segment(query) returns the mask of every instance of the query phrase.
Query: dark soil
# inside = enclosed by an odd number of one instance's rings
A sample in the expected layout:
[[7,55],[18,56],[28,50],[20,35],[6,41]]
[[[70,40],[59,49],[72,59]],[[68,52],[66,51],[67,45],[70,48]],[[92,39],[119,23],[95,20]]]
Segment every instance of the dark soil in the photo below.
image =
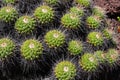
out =
[[109,16],[111,17],[113,16],[110,16],[111,15],[114,15],[113,17],[114,17],[120,15],[120,1],[118,0],[93,0],[95,3],[95,5],[98,5],[104,8],[108,14],[111,14],[109,15],[108,15]]

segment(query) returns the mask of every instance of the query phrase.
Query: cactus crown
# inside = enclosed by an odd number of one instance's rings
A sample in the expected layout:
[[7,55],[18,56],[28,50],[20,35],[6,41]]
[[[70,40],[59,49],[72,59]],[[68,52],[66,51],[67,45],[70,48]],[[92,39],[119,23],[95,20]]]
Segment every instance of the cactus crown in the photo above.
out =
[[73,40],[69,42],[68,47],[68,51],[73,55],[77,55],[81,53],[83,49],[82,46],[81,42],[76,40]]
[[35,11],[34,10],[34,15],[38,21],[39,22],[42,24],[47,24],[53,21],[54,17],[54,12],[52,8],[48,6],[44,5],[43,6],[37,7]]
[[99,32],[90,32],[87,37],[88,41],[88,43],[89,43],[95,46],[101,46],[103,43],[103,38],[101,33]]
[[2,7],[0,10],[0,20],[7,22],[13,21],[18,17],[18,13],[14,7],[10,6],[4,6],[6,7]]
[[80,20],[78,15],[74,13],[69,13],[65,14],[61,19],[61,22],[63,26],[64,27],[70,29],[78,29],[76,28],[80,27]]
[[94,54],[94,55],[100,64],[101,63],[105,63],[106,59],[105,61],[105,55],[106,55],[103,51],[99,50],[100,51],[96,51]]
[[43,50],[42,44],[38,41],[33,39],[28,39],[30,40],[26,40],[21,46],[21,55],[27,60],[33,60],[39,58],[40,55],[42,54]]
[[68,61],[61,61],[63,62],[58,63],[55,68],[54,70],[55,76],[58,80],[69,80],[74,79],[74,78],[76,75],[76,69],[74,64]]
[[35,21],[32,17],[28,16],[23,16],[21,17],[16,21],[15,25],[15,29],[20,33],[26,33],[27,34],[32,32],[35,28]]
[[84,14],[84,12],[82,8],[80,7],[76,7],[78,6],[70,8],[70,12],[73,13],[74,13],[80,16],[81,18]]
[[7,38],[3,38],[1,39],[0,40],[0,58],[2,58],[2,59],[6,58],[13,53],[15,49],[15,45],[13,41]]
[[91,53],[87,53],[82,56],[80,61],[79,62],[83,70],[88,72],[95,71],[96,70],[98,66],[98,62],[94,55],[90,54]]
[[100,27],[101,21],[99,17],[97,16],[89,16],[86,21],[88,26],[90,27],[88,28],[96,29]]
[[45,41],[50,48],[53,48],[60,47],[64,44],[65,40],[65,35],[60,31],[56,30],[52,30],[48,32],[47,33],[45,36]]
[[119,59],[119,54],[117,50],[113,49],[109,49],[106,55],[106,58],[109,64],[112,65],[118,61]]

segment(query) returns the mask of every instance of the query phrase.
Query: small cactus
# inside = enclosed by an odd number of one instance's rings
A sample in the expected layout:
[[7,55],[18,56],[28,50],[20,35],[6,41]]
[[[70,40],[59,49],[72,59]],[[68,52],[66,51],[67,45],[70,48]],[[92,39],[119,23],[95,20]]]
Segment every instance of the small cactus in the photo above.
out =
[[71,14],[72,13],[74,13],[80,16],[81,18],[84,14],[84,10],[80,7],[76,6],[72,7],[70,9]]
[[104,9],[98,6],[95,6],[93,9],[93,15],[99,16],[101,18],[105,18],[105,13]]
[[17,20],[15,24],[15,28],[19,33],[24,34],[22,33],[26,34],[31,33],[35,28],[35,21],[32,17],[28,16],[23,16],[21,17]]
[[68,46],[68,50],[71,54],[72,55],[76,55],[80,54],[83,50],[82,43],[80,41],[76,40],[73,40],[69,42]]
[[2,7],[0,10],[0,20],[7,22],[13,21],[18,17],[18,13],[14,7],[10,6],[4,6],[6,7]]
[[95,46],[101,46],[102,45],[104,40],[102,34],[99,32],[90,32],[87,37],[88,43],[89,43]]
[[91,0],[75,0],[76,2],[77,3],[82,6],[87,7],[89,7],[91,4]]
[[57,30],[52,30],[48,32],[47,32],[45,36],[45,39],[44,39],[47,45],[51,48],[53,48],[62,47],[62,46],[65,42],[65,36],[61,31]]
[[97,16],[89,16],[86,21],[89,28],[94,29],[95,29],[99,28],[101,23],[101,19]]
[[49,6],[54,6],[58,5],[58,0],[44,0],[46,4],[51,5]]
[[43,51],[43,47],[41,43],[39,41],[32,39],[28,39],[30,40],[26,40],[21,46],[21,50],[20,48],[21,54],[26,60],[33,60],[39,58]]
[[113,32],[108,29],[105,29],[102,31],[103,35],[104,38],[109,40],[113,38],[112,37]]
[[120,56],[119,55],[118,51],[114,49],[109,49],[106,55],[106,59],[107,61],[110,65],[114,65],[119,59]]
[[34,10],[34,15],[35,17],[38,21],[39,22],[42,24],[47,24],[53,21],[54,19],[54,15],[55,17],[53,9],[51,7],[44,5],[43,6],[37,7],[35,11]]
[[87,72],[93,72],[97,70],[98,66],[98,62],[94,55],[89,53],[85,53],[81,58],[79,61],[79,63],[83,70]]
[[99,63],[105,63],[106,59],[105,61],[105,55],[106,55],[103,51],[99,50],[99,51],[94,52],[94,56],[95,56]]
[[7,38],[4,38],[0,39],[0,58],[3,59],[7,58],[9,56],[13,53],[14,53],[15,47],[15,45],[13,41]]
[[77,14],[73,13],[68,13],[62,16],[64,17],[61,18],[61,22],[63,26],[64,27],[70,29],[78,29],[76,28],[80,27],[80,23],[81,25],[79,17]]
[[56,78],[59,80],[73,80],[76,75],[76,68],[74,64],[72,62],[68,61],[61,61],[63,62],[59,62],[58,65],[57,63],[54,69],[54,73]]

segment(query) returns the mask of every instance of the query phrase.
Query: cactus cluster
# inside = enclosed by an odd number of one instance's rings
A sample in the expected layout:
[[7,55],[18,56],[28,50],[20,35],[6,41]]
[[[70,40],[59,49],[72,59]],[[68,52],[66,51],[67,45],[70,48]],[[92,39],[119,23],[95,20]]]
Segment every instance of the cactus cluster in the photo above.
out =
[[115,65],[115,63],[116,65],[119,60],[119,56],[120,56],[118,51],[114,49],[110,49],[105,52],[100,50],[99,50],[93,53],[94,54],[89,53],[85,53],[81,58],[79,61],[79,63],[83,70],[87,72],[94,72],[98,70],[100,64],[105,65],[106,63],[106,62],[111,66],[113,67]]
[[[4,0],[0,4],[0,65],[6,65],[2,70],[0,66],[0,80],[24,80],[21,76],[27,78],[29,77],[33,79],[24,79],[27,80],[35,80],[40,76],[39,80],[46,80],[48,79],[41,79],[49,75],[48,80],[94,80],[96,80],[92,78],[95,77],[94,72],[103,72],[101,71],[107,72],[105,68],[111,71],[113,66],[119,65],[118,60],[119,62],[119,54],[120,52],[116,49],[117,45],[113,45],[114,41],[113,37],[115,33],[109,29],[109,25],[106,20],[106,14],[104,9],[100,7],[96,6],[92,4],[92,0],[41,0],[43,1],[37,0]],[[8,64],[14,63],[14,67]],[[16,75],[20,77],[16,79]],[[7,79],[2,79],[3,76]],[[1,30],[1,26],[3,27]],[[105,80],[107,79],[102,79]]]

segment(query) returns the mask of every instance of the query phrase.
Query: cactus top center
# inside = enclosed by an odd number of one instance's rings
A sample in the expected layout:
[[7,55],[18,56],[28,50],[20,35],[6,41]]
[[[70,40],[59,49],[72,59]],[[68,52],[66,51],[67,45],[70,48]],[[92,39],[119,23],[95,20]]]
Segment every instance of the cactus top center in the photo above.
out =
[[29,22],[27,18],[24,18],[23,21],[24,23],[28,23]]
[[96,34],[96,38],[99,39],[100,37],[100,35],[98,34]]
[[65,66],[64,68],[64,72],[68,72],[69,71],[69,67]]
[[42,9],[43,14],[44,13],[47,13],[49,11],[46,9]]
[[118,55],[115,54],[111,55],[112,60],[113,59],[116,59],[118,57],[116,56]]
[[103,54],[100,55],[104,58],[105,58],[105,55]]
[[30,47],[31,49],[35,47],[36,46],[32,43],[30,43],[29,45],[29,49]]
[[5,42],[1,44],[1,47],[6,47],[7,46],[7,42],[6,44]]
[[73,15],[70,16],[71,19],[75,19],[76,17]]
[[56,33],[54,34],[53,35],[54,38],[58,38],[59,36],[60,35]]
[[6,11],[7,12],[9,13],[11,11],[10,8],[7,8]]
[[95,58],[91,57],[88,59],[92,62],[95,60],[93,59]]
[[78,49],[80,45],[79,42],[76,44],[76,47],[78,47]]

